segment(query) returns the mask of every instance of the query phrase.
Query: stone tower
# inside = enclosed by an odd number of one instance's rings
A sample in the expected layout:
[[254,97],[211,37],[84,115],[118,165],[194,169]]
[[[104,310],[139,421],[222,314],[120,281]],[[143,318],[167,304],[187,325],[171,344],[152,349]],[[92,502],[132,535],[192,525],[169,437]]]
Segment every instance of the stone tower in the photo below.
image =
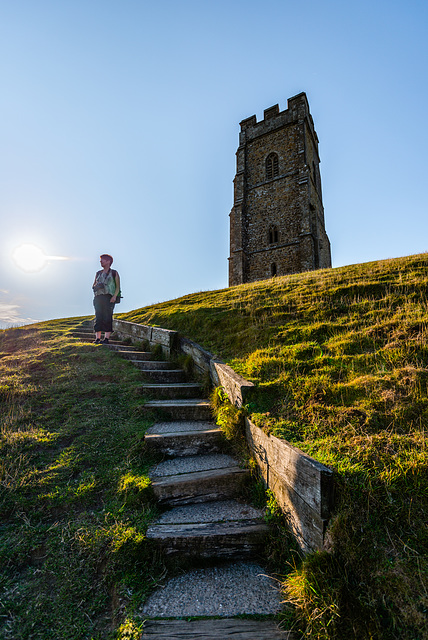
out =
[[234,181],[234,203],[230,216],[229,286],[298,272],[331,267],[330,243],[325,231],[318,149],[318,141],[305,92],[288,99],[288,109],[280,112],[278,104],[265,110],[263,121],[257,122],[256,115],[241,121],[240,143],[237,152],[237,169]]

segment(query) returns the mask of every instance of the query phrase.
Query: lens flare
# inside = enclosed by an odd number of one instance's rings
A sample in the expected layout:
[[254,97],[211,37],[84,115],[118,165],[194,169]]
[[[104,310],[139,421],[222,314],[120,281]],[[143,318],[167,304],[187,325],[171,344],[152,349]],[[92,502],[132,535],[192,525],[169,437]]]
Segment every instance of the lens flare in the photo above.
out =
[[41,270],[46,265],[48,258],[40,248],[33,244],[23,244],[13,250],[12,257],[17,266],[24,271],[29,272],[36,272]]

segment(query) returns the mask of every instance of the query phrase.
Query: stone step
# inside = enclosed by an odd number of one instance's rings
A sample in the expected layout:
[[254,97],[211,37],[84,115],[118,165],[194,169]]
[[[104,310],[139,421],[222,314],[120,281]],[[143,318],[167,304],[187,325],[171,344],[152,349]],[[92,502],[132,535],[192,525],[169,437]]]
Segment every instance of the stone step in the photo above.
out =
[[[226,618],[241,615],[276,615],[282,610],[281,595],[278,582],[266,575],[266,570],[256,562],[225,563],[219,566],[191,570],[170,579],[161,587],[151,594],[138,612],[142,619],[153,618],[181,618],[207,616]],[[191,628],[186,640],[192,640],[199,636],[194,636]],[[167,635],[165,639],[171,640],[174,636]],[[264,636],[256,636],[253,640],[259,640]],[[228,636],[212,636],[217,639]]]
[[[111,350],[116,351],[124,352],[133,351],[135,350],[135,347],[127,345],[125,345],[121,342],[115,341],[110,340],[108,344],[104,345]],[[144,353],[146,352],[142,352],[140,353]]]
[[74,330],[69,333],[74,337],[85,341],[91,342],[96,339],[95,338],[95,333],[92,331],[78,331]]
[[211,453],[219,451],[224,440],[221,430],[212,422],[208,421],[176,421],[172,422],[166,422],[156,423],[147,430],[145,437],[145,442],[148,446],[169,456],[191,456],[203,453]]
[[136,367],[145,372],[153,370],[160,371],[168,370],[172,370],[174,366],[171,362],[166,361],[148,360],[139,359],[132,362]]
[[231,522],[178,525],[153,525],[146,536],[157,543],[168,557],[179,556],[180,558],[230,560],[253,558],[262,551],[268,530],[267,525],[257,520],[249,520],[245,522]]
[[210,502],[173,508],[162,515],[156,522],[151,524],[147,531],[147,538],[157,543],[166,555],[200,559],[205,558],[227,560],[247,558],[253,557],[262,550],[269,529],[263,519],[263,511],[233,500]]
[[224,500],[237,497],[242,493],[243,486],[249,475],[248,470],[240,468],[232,457],[227,455],[218,453],[214,454],[179,457],[161,463],[152,468],[149,473],[155,495],[160,503],[175,506],[193,503]]
[[297,636],[293,632],[281,630],[274,620],[259,621],[236,618],[228,618],[226,619],[202,619],[190,621],[184,620],[145,620],[143,629],[142,640],[243,640],[297,640]]
[[[85,342],[94,342],[96,337],[94,331],[86,331],[82,332],[72,331],[70,335]],[[117,347],[121,347],[123,346],[121,342],[111,338],[108,345],[102,345],[107,346],[111,348]]]
[[163,399],[161,398],[178,399],[198,398],[201,394],[201,385],[197,383],[183,383],[151,384],[144,384],[141,389],[144,395],[152,398]]
[[151,382],[155,382],[160,384],[169,383],[173,383],[184,382],[186,377],[183,369],[172,369],[168,370],[144,370],[143,374],[145,379]]
[[75,328],[78,329],[82,329],[84,330],[90,328],[92,329],[93,326],[95,321],[95,317],[92,317],[92,319],[89,319],[81,321],[79,324],[75,325]]
[[135,351],[134,346],[127,347],[123,345],[109,345],[108,346],[122,357],[129,360],[133,361],[140,360],[147,361],[151,361],[153,357],[152,353],[150,352]]
[[206,400],[197,398],[195,399],[155,400],[151,400],[145,404],[145,409],[160,411],[163,415],[167,416],[173,420],[183,420],[206,421],[212,419],[212,412],[210,403]]

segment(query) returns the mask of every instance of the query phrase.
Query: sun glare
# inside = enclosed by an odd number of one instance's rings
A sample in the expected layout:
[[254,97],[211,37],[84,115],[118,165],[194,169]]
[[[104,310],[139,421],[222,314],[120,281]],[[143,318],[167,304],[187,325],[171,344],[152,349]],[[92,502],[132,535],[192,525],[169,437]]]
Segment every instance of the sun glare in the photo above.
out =
[[71,260],[72,258],[61,256],[46,255],[42,249],[34,244],[24,243],[14,249],[12,255],[13,260],[18,267],[24,271],[29,272],[37,272],[42,270],[46,265],[52,261],[62,261]]
[[12,258],[18,267],[27,272],[36,272],[41,270],[47,263],[47,258],[42,249],[32,244],[23,244],[15,248],[12,254]]

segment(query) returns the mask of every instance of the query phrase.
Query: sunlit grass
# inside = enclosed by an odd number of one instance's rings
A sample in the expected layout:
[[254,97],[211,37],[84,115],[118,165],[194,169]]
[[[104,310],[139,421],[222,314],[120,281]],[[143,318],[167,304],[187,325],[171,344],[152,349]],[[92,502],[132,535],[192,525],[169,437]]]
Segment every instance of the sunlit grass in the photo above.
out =
[[[428,255],[422,255],[289,276],[217,291],[197,293],[122,315],[124,319],[177,330],[227,361],[235,370],[256,384],[245,408],[253,421],[266,431],[286,439],[335,470],[336,504],[326,538],[326,550],[290,564],[289,543],[279,538],[269,552],[277,574],[284,577],[284,598],[290,602],[306,637],[417,640],[428,638],[428,529],[428,454],[427,450],[428,386]],[[143,533],[153,513],[147,458],[141,446],[146,425],[141,418],[142,398],[134,392],[138,382],[138,370],[102,349],[78,342],[66,333],[77,321],[68,319],[0,332],[0,509],[3,525],[0,531],[0,633],[6,638],[102,638],[122,624],[123,637],[138,637],[139,630],[132,617],[132,601],[143,596],[157,578],[156,558],[148,550]]]
[[140,383],[136,368],[104,349],[81,343],[66,332],[79,320],[69,319],[0,332],[0,634],[2,638],[71,639],[111,637],[127,609],[132,616],[133,602],[140,603],[156,581],[160,564],[145,540],[145,529],[155,513],[147,471],[151,462],[141,446],[148,423],[137,416],[143,399],[135,390]]
[[327,537],[328,554],[307,558],[285,581],[286,596],[293,604],[310,638],[402,638],[408,640],[428,638],[428,534],[426,515],[428,511],[428,452],[427,448],[428,388],[428,254],[414,256],[278,278],[216,291],[202,292],[121,315],[123,319],[178,330],[230,364],[236,371],[256,384],[245,408],[253,421],[267,432],[284,438],[336,471],[336,506]]

